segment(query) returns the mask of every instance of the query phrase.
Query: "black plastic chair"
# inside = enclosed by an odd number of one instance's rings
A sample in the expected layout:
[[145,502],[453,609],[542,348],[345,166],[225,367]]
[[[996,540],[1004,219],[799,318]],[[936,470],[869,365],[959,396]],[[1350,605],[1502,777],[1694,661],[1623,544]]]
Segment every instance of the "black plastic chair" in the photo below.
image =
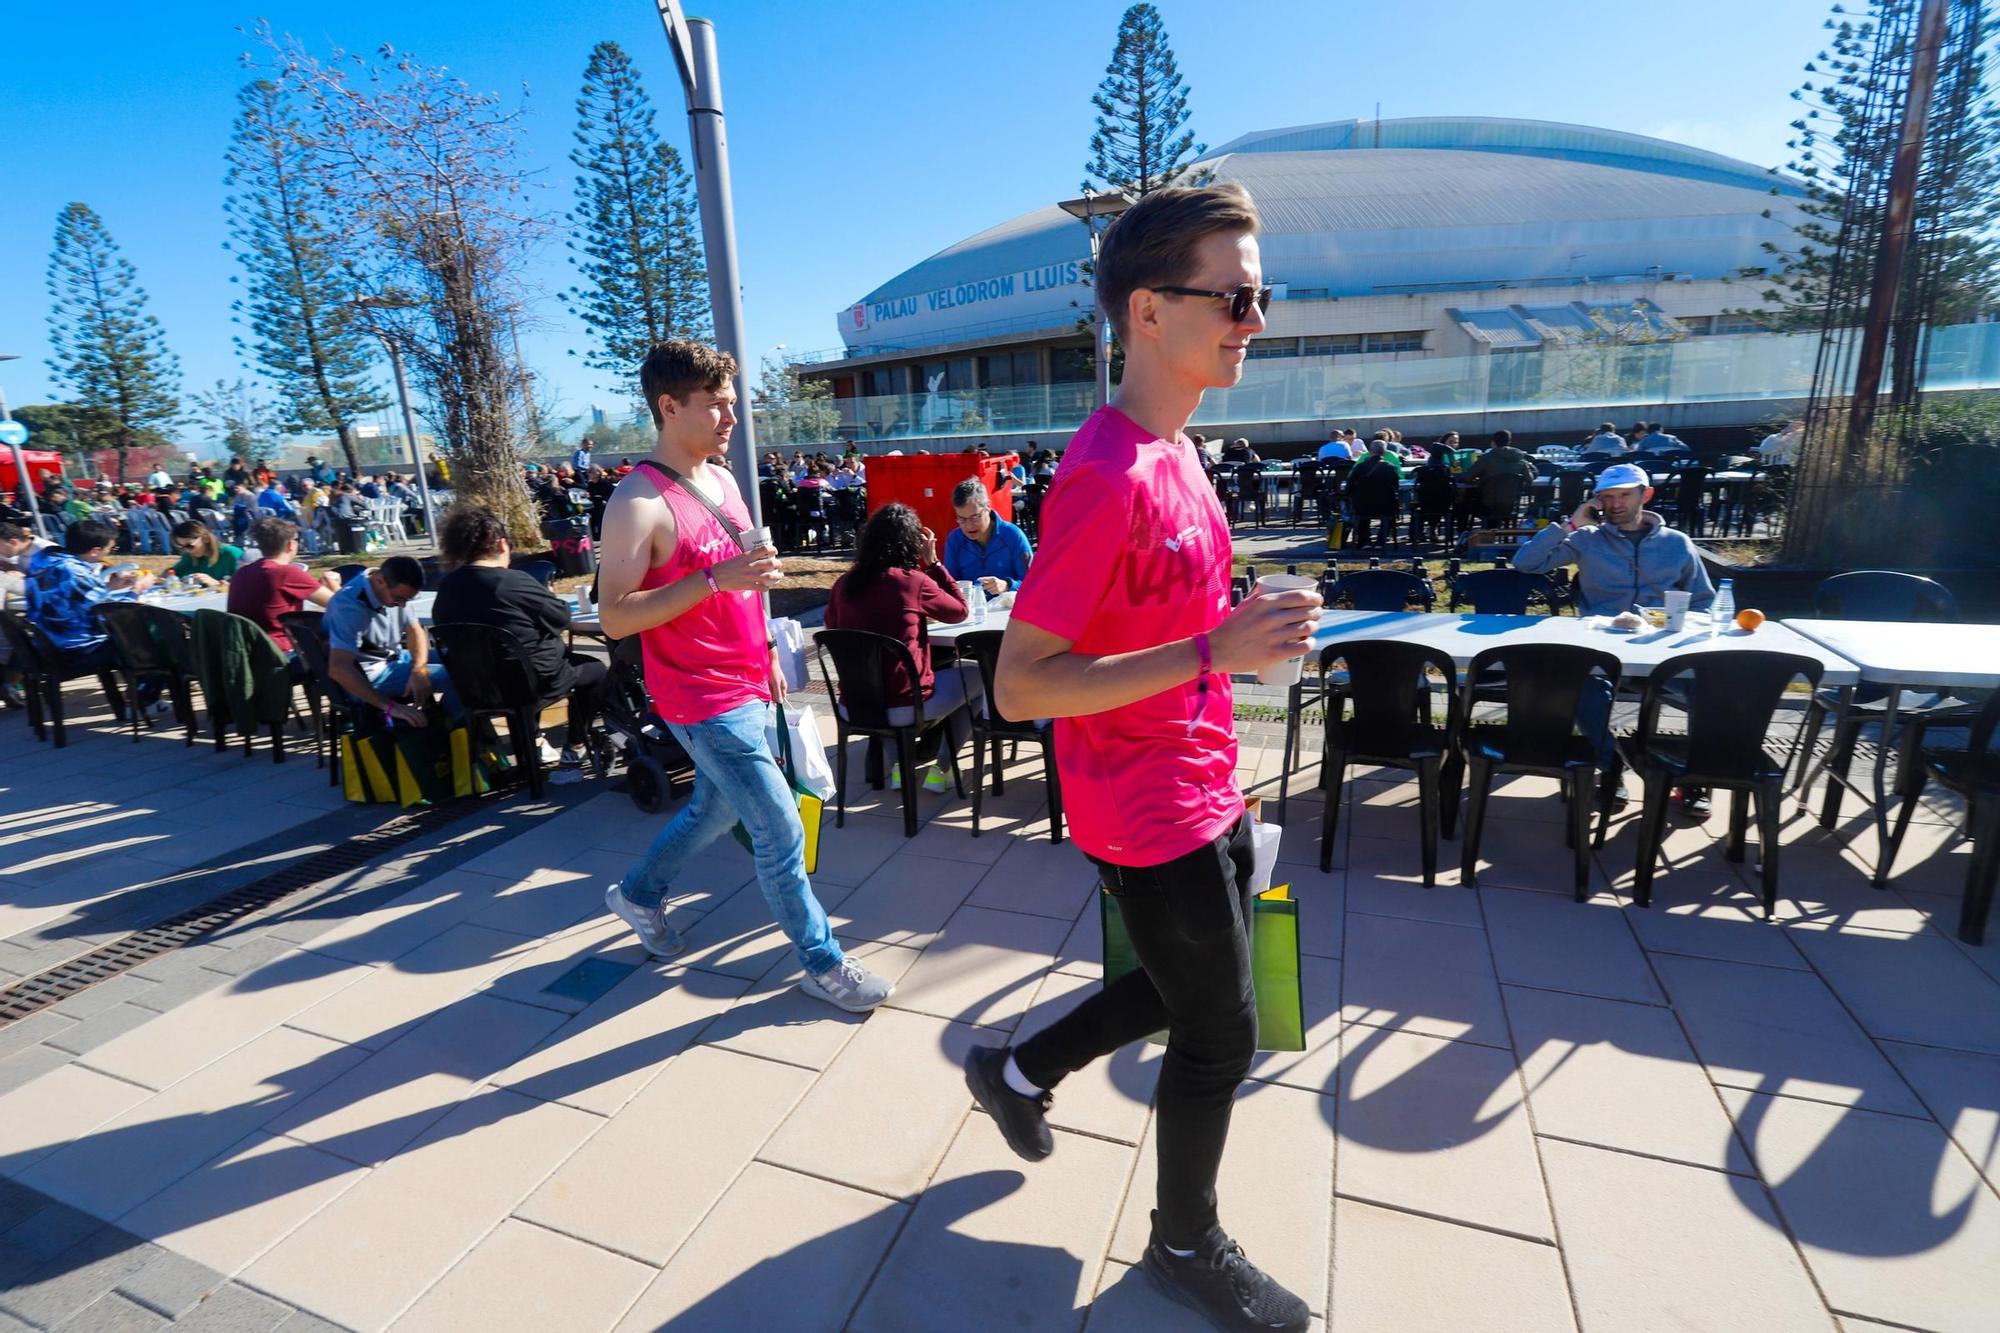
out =
[[1322,579],[1322,596],[1328,608],[1342,604],[1357,611],[1402,612],[1415,603],[1427,611],[1434,609],[1435,591],[1428,579],[1414,573],[1385,569],[1368,569]]
[[468,722],[495,717],[505,721],[518,766],[525,772],[531,796],[540,798],[546,785],[540,757],[541,693],[526,664],[520,642],[505,630],[478,623],[435,624],[430,629]]
[[[1706,650],[1676,655],[1661,663],[1646,680],[1642,693],[1638,730],[1622,747],[1629,765],[1644,783],[1634,897],[1639,906],[1650,906],[1652,883],[1663,837],[1670,789],[1676,785],[1726,790],[1732,792],[1725,855],[1730,861],[1744,861],[1750,802],[1755,802],[1762,866],[1762,896],[1767,920],[1774,915],[1778,884],[1780,800],[1791,755],[1773,759],[1765,746],[1769,728],[1786,689],[1800,677],[1817,688],[1824,668],[1819,659],[1776,652]],[[1670,697],[1688,710],[1685,736],[1663,736],[1658,733],[1659,706]]]
[[1056,763],[1052,727],[1002,717],[995,703],[997,662],[1005,631],[989,630],[961,634],[956,640],[961,661],[969,658],[976,662],[987,703],[984,717],[975,707],[970,714],[973,743],[972,808],[972,835],[979,837],[984,789],[984,761],[990,747],[995,795],[1005,795],[1001,749],[1003,742],[1027,741],[1041,747],[1048,798],[1051,843],[1063,841],[1063,821],[1059,775]]
[[61,686],[66,681],[96,675],[117,717],[123,721],[127,707],[136,708],[136,700],[122,699],[112,670],[80,666],[55,646],[40,627],[17,613],[0,612],[0,635],[6,638],[10,650],[6,668],[21,675],[29,722],[38,741],[46,741],[52,730],[55,748],[66,748],[66,721]]
[[[120,663],[118,671],[130,698],[136,702],[142,682],[157,682],[172,700],[177,723],[186,728],[186,746],[194,746],[198,734],[191,690],[192,673],[191,629],[188,617],[164,608],[135,602],[103,601],[92,608],[116,649]],[[143,710],[135,706],[127,710],[134,743],[138,741],[146,727]]]
[[1898,779],[1900,803],[1879,876],[1886,881],[1927,781],[1934,780],[1966,798],[1964,833],[1974,846],[1964,891],[1958,933],[1964,943],[1981,946],[2000,870],[2000,756],[1992,749],[1996,727],[2000,727],[2000,692],[1990,696],[1973,721],[1965,748],[1928,744],[1927,732],[1942,723],[1932,718],[1917,719],[1904,733],[1899,752]]
[[327,761],[324,747],[330,734],[326,722],[329,696],[319,674],[314,669],[302,640],[310,639],[318,649],[320,658],[326,657],[326,639],[321,611],[299,611],[279,614],[277,621],[294,647],[294,677],[305,700],[311,723],[316,767],[324,767]]
[[[893,672],[900,670],[902,680],[913,684],[921,678],[912,654],[899,639],[856,629],[821,629],[815,637],[816,653],[829,694],[836,702],[837,758],[836,827],[844,827],[849,736],[863,735],[879,741],[894,740],[901,774],[905,836],[914,837],[918,831],[917,780],[913,758],[946,722],[944,717],[926,716],[926,701],[913,692],[912,721],[901,725],[890,720],[889,685]],[[953,777],[959,796],[965,796],[962,765],[953,764]]]
[[[1461,885],[1474,888],[1490,784],[1496,772],[1558,778],[1567,804],[1566,845],[1572,850],[1576,901],[1588,899],[1591,798],[1596,787],[1597,759],[1595,743],[1575,733],[1577,706],[1582,692],[1599,675],[1615,686],[1623,668],[1612,654],[1568,645],[1520,644],[1484,650],[1470,662],[1459,713],[1461,721],[1456,752],[1469,774],[1468,800],[1462,846]],[[1490,699],[1505,703],[1505,717],[1498,722],[1473,718],[1474,704]],[[1600,803],[1596,840],[1602,842],[1608,817],[1607,805]],[[1490,676],[1499,684],[1489,692],[1481,677]]]
[[536,558],[522,561],[512,567],[535,579],[545,587],[549,587],[559,571],[556,562],[545,559]]
[[1457,574],[1448,579],[1448,610],[1458,611],[1462,605],[1469,605],[1475,614],[1494,615],[1528,615],[1533,602],[1539,600],[1550,615],[1555,613],[1560,596],[1552,583],[1542,575],[1526,573],[1512,568],[1497,568]]
[[[1345,662],[1346,679],[1327,688],[1327,707],[1320,787],[1326,794],[1322,819],[1320,869],[1329,871],[1347,765],[1356,762],[1407,769],[1415,772],[1419,785],[1423,879],[1426,888],[1434,886],[1439,832],[1451,837],[1456,814],[1456,788],[1442,782],[1442,772],[1460,724],[1455,667],[1450,658],[1422,645],[1389,640],[1348,640],[1327,645],[1319,659],[1322,679],[1331,681],[1334,663]],[[1429,675],[1437,672],[1447,699],[1447,723],[1440,727],[1432,720]],[[1354,704],[1351,718],[1345,705]]]
[[363,562],[353,562],[335,566],[334,571],[341,579],[343,586],[364,575],[369,567]]
[[[1814,594],[1814,618],[1906,622],[1956,622],[1961,616],[1952,592],[1934,580],[1895,571],[1868,570],[1833,576],[1821,582]],[[1814,746],[1829,715],[1835,719],[1834,735],[1826,766],[1828,777],[1820,817],[1823,827],[1837,824],[1853,757],[1863,727],[1886,720],[1890,686],[1859,686],[1844,698],[1841,689],[1816,690],[1807,708],[1797,778],[1803,784]],[[1935,719],[1940,725],[1969,725],[1979,714],[1979,705],[1944,694],[1904,691],[1896,699],[1899,717]],[[1884,750],[1894,743],[1895,737],[1881,737]]]
[[326,746],[330,785],[339,785],[342,777],[341,741],[346,735],[363,733],[371,720],[379,725],[379,715],[361,708],[331,677],[329,649],[320,613],[302,611],[280,615],[277,621],[284,627],[310,679],[305,689],[315,724],[315,746],[316,760],[322,740]]

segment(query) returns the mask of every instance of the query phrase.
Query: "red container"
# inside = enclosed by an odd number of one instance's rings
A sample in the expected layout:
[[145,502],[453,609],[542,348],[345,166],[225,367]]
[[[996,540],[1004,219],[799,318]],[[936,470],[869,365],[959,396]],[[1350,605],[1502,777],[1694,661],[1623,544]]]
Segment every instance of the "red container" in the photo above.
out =
[[1000,488],[1001,478],[1016,464],[1019,455],[1012,453],[983,456],[958,453],[871,456],[865,460],[867,505],[869,514],[892,502],[908,505],[937,537],[940,551],[955,523],[950,494],[958,483],[975,476],[986,484],[995,514],[1012,521],[1013,490]]

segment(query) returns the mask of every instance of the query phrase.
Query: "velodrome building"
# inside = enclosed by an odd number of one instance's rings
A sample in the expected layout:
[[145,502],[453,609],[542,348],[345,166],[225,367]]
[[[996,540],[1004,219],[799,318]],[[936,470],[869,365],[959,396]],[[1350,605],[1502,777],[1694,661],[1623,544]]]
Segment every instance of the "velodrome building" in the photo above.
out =
[[[1549,122],[1468,116],[1321,123],[1245,134],[1202,159],[1215,178],[1243,184],[1260,208],[1265,279],[1277,287],[1265,333],[1252,344],[1246,382],[1262,371],[1381,377],[1377,364],[1504,356],[1586,344],[1657,344],[1749,332],[1755,324],[1732,311],[1758,308],[1773,247],[1790,248],[1804,190],[1798,181],[1713,152],[1617,131]],[[1086,226],[1051,201],[931,255],[866,293],[836,315],[842,346],[800,369],[829,383],[837,400],[1020,401],[1026,388],[1088,385],[1092,375],[1088,337],[1078,325],[1091,309]],[[883,429],[861,402],[846,404],[845,418],[864,438]],[[1399,366],[1401,381],[1417,382],[1426,370]],[[987,413],[979,423],[1001,431],[1008,424]],[[1321,403],[1326,415],[1338,417],[1346,405]]]

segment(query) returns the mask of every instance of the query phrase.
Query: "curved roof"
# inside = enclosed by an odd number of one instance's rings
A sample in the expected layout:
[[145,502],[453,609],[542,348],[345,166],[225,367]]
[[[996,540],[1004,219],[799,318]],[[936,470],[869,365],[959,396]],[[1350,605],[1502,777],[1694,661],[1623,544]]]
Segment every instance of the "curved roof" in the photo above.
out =
[[[1716,279],[1768,262],[1762,244],[1789,239],[1799,184],[1746,162],[1642,136],[1575,125],[1490,118],[1414,118],[1339,122],[1252,133],[1212,152],[1203,160],[1218,179],[1241,182],[1255,199],[1264,223],[1262,242],[1266,279],[1331,297],[1387,291],[1661,272]],[[1018,216],[936,253],[879,286],[840,318],[847,344],[928,345],[1074,318],[1081,281],[1074,267],[1088,256],[1088,235],[1079,222],[1051,204]]]

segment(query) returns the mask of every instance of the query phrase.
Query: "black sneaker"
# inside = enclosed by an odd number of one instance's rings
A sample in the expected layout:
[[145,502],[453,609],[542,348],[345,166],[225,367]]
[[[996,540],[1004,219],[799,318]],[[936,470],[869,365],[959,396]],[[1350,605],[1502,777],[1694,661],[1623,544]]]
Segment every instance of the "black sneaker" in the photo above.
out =
[[1046,1090],[1036,1097],[1023,1096],[1007,1085],[1002,1071],[1009,1053],[1006,1048],[978,1046],[968,1055],[965,1065],[966,1084],[976,1101],[996,1123],[1009,1147],[1025,1160],[1038,1161],[1050,1156],[1053,1149],[1052,1136],[1046,1120],[1046,1112],[1052,1103],[1052,1095]]
[[1159,1240],[1155,1213],[1155,1232],[1142,1261],[1147,1275],[1165,1296],[1205,1316],[1215,1328],[1223,1330],[1277,1330],[1291,1333],[1309,1328],[1311,1314],[1306,1303],[1252,1264],[1239,1246],[1218,1227],[1212,1227],[1194,1254],[1185,1259],[1170,1252]]

